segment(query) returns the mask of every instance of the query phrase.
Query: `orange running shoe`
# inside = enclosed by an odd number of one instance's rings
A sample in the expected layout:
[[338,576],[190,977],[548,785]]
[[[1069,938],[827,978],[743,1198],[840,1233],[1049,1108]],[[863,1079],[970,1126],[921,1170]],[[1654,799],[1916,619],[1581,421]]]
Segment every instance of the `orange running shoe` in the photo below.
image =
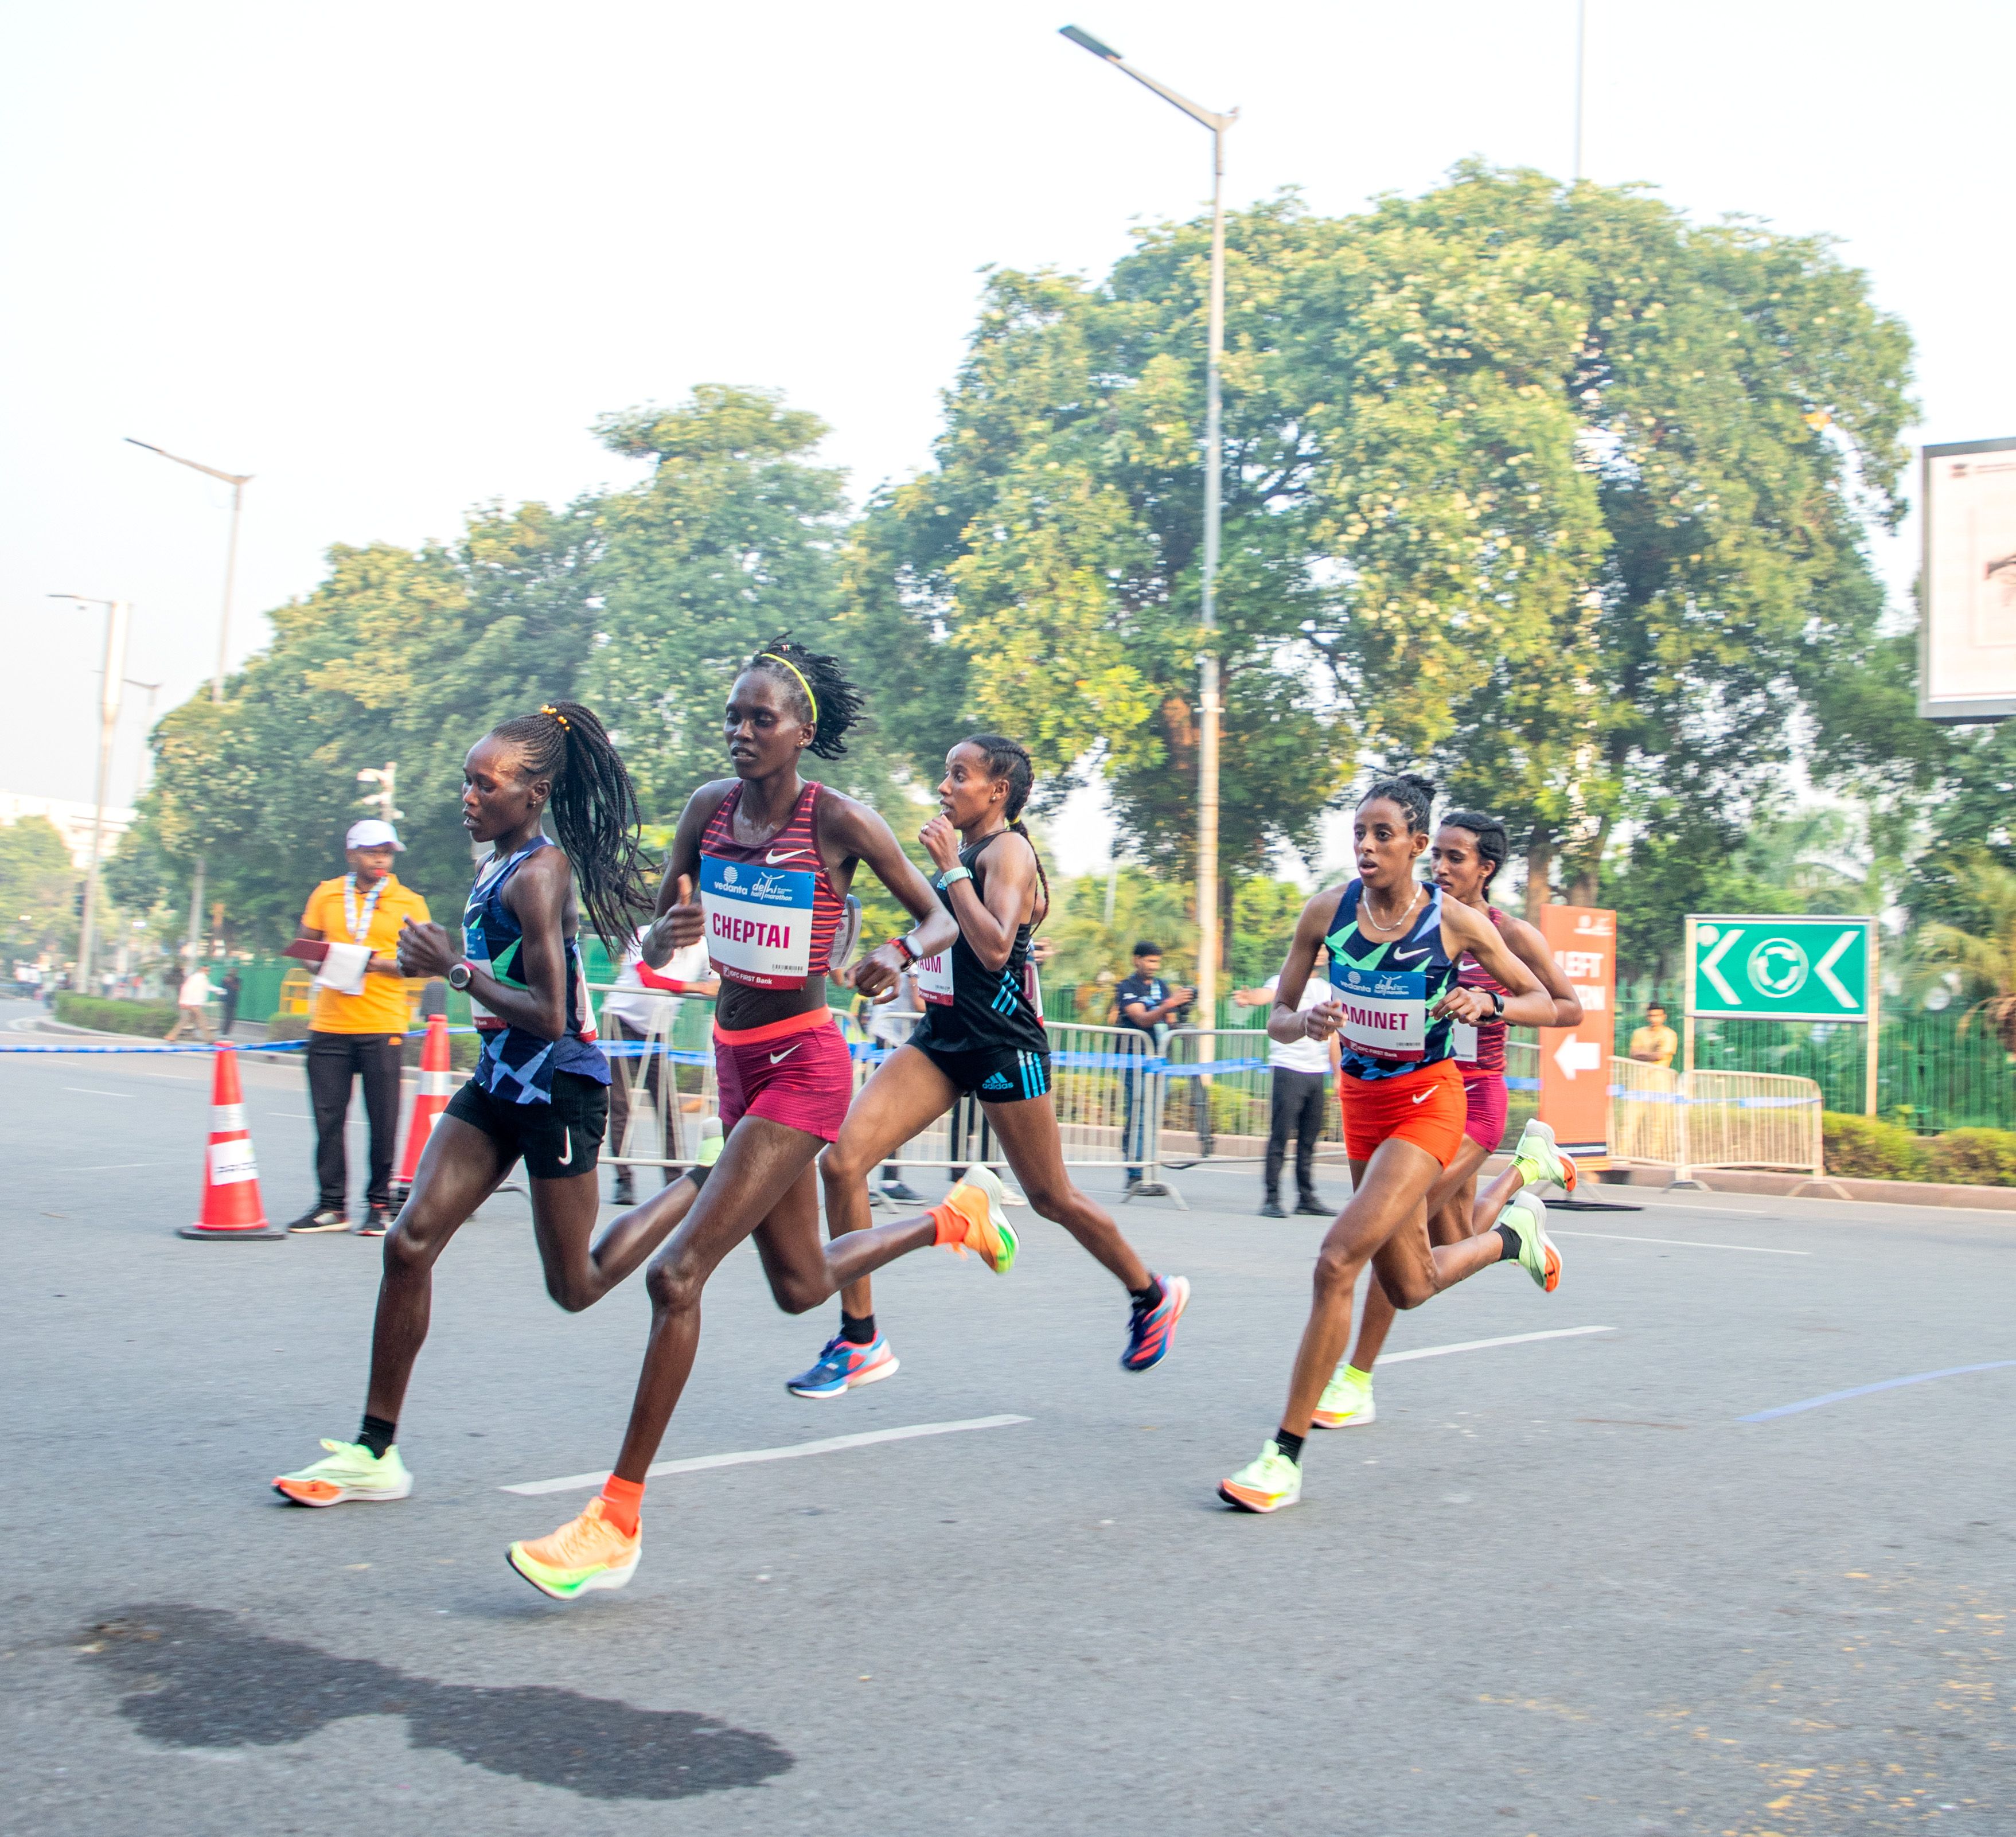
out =
[[641,1557],[641,1531],[627,1537],[603,1517],[603,1500],[598,1495],[580,1515],[544,1539],[512,1543],[506,1554],[509,1564],[535,1587],[555,1599],[570,1600],[585,1592],[624,1587],[634,1574]]
[[996,1274],[1006,1274],[1013,1266],[1019,1250],[1019,1240],[1005,1212],[1006,1190],[992,1170],[977,1165],[970,1168],[941,1204],[954,1213],[964,1228],[963,1237],[955,1240],[941,1237],[941,1244],[962,1256],[971,1248]]

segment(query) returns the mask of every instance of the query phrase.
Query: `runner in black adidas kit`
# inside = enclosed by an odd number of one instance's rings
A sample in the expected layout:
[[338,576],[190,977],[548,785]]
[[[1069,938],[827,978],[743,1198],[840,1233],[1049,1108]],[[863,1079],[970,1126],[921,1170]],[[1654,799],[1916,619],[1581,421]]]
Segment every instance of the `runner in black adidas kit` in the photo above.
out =
[[[1143,1371],[1165,1356],[1190,1292],[1187,1280],[1150,1273],[1108,1215],[1076,1187],[1065,1169],[1050,1087],[1049,1042],[1025,982],[1031,935],[1048,912],[1047,881],[1020,817],[1033,783],[1029,755],[1017,742],[982,734],[952,748],[940,787],[941,812],[919,837],[939,868],[934,888],[959,923],[959,936],[944,957],[920,962],[915,973],[924,1013],[909,1043],[891,1054],[853,1101],[837,1142],[821,1155],[829,1230],[834,1237],[869,1225],[866,1177],[883,1162],[968,1093],[978,1097],[1018,1183],[1039,1215],[1061,1225],[1129,1290],[1133,1304],[1122,1367]],[[828,1398],[894,1374],[898,1363],[873,1324],[871,1281],[866,1277],[843,1290],[841,1329],[813,1367],[787,1382],[798,1396]]]

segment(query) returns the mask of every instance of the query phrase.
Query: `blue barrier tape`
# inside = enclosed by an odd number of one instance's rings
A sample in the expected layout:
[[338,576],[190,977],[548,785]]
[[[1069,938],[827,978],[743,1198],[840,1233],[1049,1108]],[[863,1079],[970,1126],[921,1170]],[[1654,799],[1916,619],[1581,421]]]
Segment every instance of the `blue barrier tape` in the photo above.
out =
[[[241,1054],[271,1054],[304,1050],[310,1042],[304,1039],[275,1042],[188,1042],[142,1041],[113,1045],[92,1043],[0,1043],[0,1054],[120,1054],[156,1055],[214,1052],[226,1043]],[[448,1028],[449,1034],[472,1035],[479,1031],[474,1026]],[[412,1029],[413,1033],[423,1033],[423,1029]]]

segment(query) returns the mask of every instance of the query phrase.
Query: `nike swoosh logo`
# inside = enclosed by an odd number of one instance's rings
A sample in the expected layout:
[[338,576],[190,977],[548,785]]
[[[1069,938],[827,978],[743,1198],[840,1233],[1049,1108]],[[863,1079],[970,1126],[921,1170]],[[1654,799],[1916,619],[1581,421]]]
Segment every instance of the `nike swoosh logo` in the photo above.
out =
[[557,1165],[563,1166],[571,1165],[572,1156],[572,1143],[571,1130],[563,1130],[564,1151],[556,1158]]
[[1393,954],[1393,961],[1399,963],[1420,959],[1424,959],[1430,953],[1426,946],[1411,953],[1404,953],[1396,950]]
[[1417,1106],[1430,1097],[1434,1092],[1431,1090],[1424,1091],[1416,1095],[1409,1100]]
[[784,851],[772,851],[765,857],[765,865],[774,865],[786,860],[805,856],[809,852],[804,849],[791,849]]
[[779,1053],[774,1053],[769,1055],[769,1063],[774,1065],[795,1052],[803,1043],[801,1042]]

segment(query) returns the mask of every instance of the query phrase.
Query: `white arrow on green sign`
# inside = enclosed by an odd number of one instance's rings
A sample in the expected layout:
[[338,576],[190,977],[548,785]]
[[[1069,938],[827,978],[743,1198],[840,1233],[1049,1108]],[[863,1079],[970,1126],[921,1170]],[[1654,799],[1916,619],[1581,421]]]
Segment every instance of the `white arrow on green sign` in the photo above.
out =
[[1873,919],[1863,917],[1712,914],[1689,916],[1690,1011],[1697,1016],[1758,1018],[1811,1021],[1866,1021],[1870,1012]]

